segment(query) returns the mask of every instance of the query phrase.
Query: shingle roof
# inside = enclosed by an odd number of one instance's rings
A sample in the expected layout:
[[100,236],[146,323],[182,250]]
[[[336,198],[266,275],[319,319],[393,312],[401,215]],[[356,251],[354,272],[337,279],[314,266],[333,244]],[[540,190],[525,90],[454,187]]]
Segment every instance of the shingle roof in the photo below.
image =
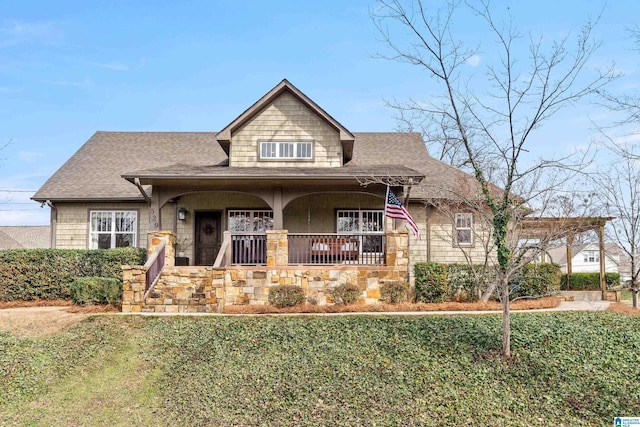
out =
[[105,132],[99,131],[94,134],[37,192],[32,198],[39,201],[50,200],[103,200],[107,199],[130,200],[142,199],[142,195],[135,186],[120,177],[130,170],[139,170],[178,163],[187,163],[193,165],[208,165],[226,161],[227,157],[217,142],[213,132]]
[[410,194],[411,199],[420,199],[425,200],[442,198],[447,199],[452,198],[456,199],[463,195],[471,197],[472,192],[478,193],[479,189],[477,182],[474,177],[432,157],[428,153],[420,133],[402,133],[396,132],[384,133],[380,132],[370,133],[354,133],[356,139],[353,159],[349,164],[358,165],[402,164],[423,174],[425,177],[420,184],[413,187]]
[[0,226],[0,249],[25,249],[46,248],[50,247],[50,226]]
[[262,168],[229,168],[227,156],[218,143],[213,132],[99,132],[95,133],[40,189],[32,198],[38,200],[141,200],[142,196],[136,187],[121,176],[133,177],[132,171],[138,171],[139,175],[191,174],[195,176],[206,174],[236,176],[245,175],[257,177],[276,174],[306,176],[312,174],[342,176],[361,170],[396,173],[415,176],[415,172],[425,176],[425,180],[412,188],[411,199],[450,198],[456,193],[463,193],[478,187],[473,177],[429,156],[420,133],[353,133],[355,139],[353,159],[341,168],[293,168],[280,172],[274,169]]
[[144,185],[147,179],[224,179],[228,178],[243,179],[275,178],[280,179],[347,179],[362,176],[372,176],[414,177],[417,183],[424,177],[418,172],[405,166],[395,165],[379,165],[365,166],[349,165],[337,168],[317,167],[313,168],[297,167],[276,168],[268,167],[233,167],[214,165],[203,166],[183,164],[175,164],[167,166],[122,174],[124,178],[131,180],[138,177]]

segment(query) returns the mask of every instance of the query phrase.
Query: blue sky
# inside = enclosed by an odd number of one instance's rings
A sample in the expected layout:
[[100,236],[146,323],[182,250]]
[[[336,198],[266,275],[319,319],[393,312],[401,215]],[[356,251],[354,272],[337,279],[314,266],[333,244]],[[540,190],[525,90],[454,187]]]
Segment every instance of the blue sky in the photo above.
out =
[[[131,131],[218,131],[285,77],[352,131],[392,131],[397,126],[391,110],[384,105],[384,99],[429,98],[434,82],[412,66],[375,58],[376,52],[384,52],[369,14],[376,2],[363,0],[287,1],[57,1],[0,1],[0,144],[11,143],[0,151],[0,225],[48,224],[49,210],[28,199],[96,130]],[[554,38],[583,23],[589,14],[597,15],[604,3],[590,0],[541,1],[494,0],[497,15],[510,11],[521,30]],[[604,15],[595,35],[604,43],[592,65],[614,62],[627,75],[617,86],[634,90],[637,86],[640,54],[630,52],[632,46],[623,29],[640,24],[640,3],[636,0],[615,0],[604,6]],[[566,150],[590,141],[589,121],[606,115],[591,105],[580,105],[559,115],[536,134],[531,145],[540,150]],[[471,21],[457,23],[469,40],[485,40],[483,30]],[[480,66],[484,55],[491,55],[491,46],[481,46]]]

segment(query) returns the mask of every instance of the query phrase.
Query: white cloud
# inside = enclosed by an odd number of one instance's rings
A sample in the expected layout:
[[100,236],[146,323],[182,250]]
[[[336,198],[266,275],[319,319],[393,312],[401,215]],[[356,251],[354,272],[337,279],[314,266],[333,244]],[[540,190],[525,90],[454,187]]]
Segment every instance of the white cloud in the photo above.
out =
[[18,157],[19,158],[25,162],[30,163],[34,162],[38,160],[43,157],[44,157],[44,153],[40,152],[20,151],[17,153]]
[[58,86],[71,87],[86,88],[92,85],[92,81],[88,78],[84,78],[83,80],[79,81],[71,81],[62,79],[60,80],[54,80],[44,81],[46,83]]
[[96,66],[114,71],[130,71],[130,67],[126,64],[122,63],[94,63]]
[[31,44],[54,45],[59,43],[63,38],[63,34],[53,23],[45,21],[33,22],[22,22],[13,21],[4,23],[0,28],[0,47],[6,47],[24,44]]
[[481,60],[480,56],[476,54],[473,55],[467,59],[466,63],[472,67],[476,67],[480,64]]

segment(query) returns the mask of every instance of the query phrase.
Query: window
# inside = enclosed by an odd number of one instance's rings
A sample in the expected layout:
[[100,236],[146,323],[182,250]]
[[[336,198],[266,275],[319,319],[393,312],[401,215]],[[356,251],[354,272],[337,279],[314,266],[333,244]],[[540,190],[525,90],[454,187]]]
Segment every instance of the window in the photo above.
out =
[[382,246],[383,242],[382,236],[384,233],[384,210],[339,210],[337,213],[337,233],[361,233],[365,234],[362,238],[362,252],[369,253],[381,253],[383,250]]
[[305,159],[309,160],[312,159],[312,142],[286,141],[262,141],[260,144],[260,159]]
[[268,210],[228,210],[228,231],[243,232],[249,233],[254,232],[264,232],[273,228],[273,212]]
[[599,252],[595,251],[585,251],[584,254],[584,262],[599,262],[600,260],[599,256]]
[[379,234],[384,232],[384,212],[381,210],[340,210],[337,214],[337,232],[375,233]]
[[136,246],[137,240],[137,211],[90,211],[90,249],[106,249],[120,247]]
[[455,235],[456,241],[458,245],[469,246],[473,245],[473,235],[472,231],[473,221],[473,217],[471,213],[455,213]]

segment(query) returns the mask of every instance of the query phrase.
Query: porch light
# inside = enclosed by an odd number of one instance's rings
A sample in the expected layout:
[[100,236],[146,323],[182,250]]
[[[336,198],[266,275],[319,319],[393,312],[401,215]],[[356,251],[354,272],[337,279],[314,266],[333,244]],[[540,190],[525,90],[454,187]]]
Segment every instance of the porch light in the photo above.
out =
[[184,221],[185,219],[186,221],[187,214],[187,210],[184,208],[179,208],[178,211],[178,220]]

